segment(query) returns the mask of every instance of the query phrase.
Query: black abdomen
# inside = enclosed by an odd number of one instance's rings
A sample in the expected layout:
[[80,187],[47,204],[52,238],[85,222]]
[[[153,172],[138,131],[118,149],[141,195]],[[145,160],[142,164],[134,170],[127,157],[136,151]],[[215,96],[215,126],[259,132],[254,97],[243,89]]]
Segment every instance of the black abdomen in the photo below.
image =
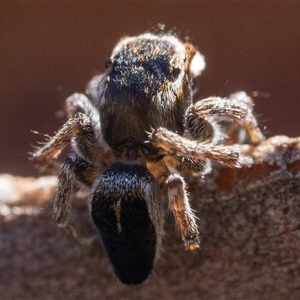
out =
[[144,281],[148,277],[152,270],[156,251],[156,230],[154,225],[150,218],[146,201],[142,196],[142,191],[136,187],[144,185],[139,182],[139,178],[146,177],[151,173],[144,167],[139,165],[133,165],[115,164],[102,175],[96,182],[96,186],[91,205],[91,212],[93,220],[100,234],[113,267],[116,274],[123,283],[128,284],[138,284]]

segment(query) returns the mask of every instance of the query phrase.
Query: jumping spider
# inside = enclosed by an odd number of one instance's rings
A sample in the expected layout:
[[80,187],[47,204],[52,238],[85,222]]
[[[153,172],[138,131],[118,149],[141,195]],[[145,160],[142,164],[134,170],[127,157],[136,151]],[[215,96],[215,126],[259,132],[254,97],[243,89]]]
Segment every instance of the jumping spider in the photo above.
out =
[[199,234],[194,213],[190,206],[184,178],[179,174],[184,167],[197,172],[204,172],[211,160],[229,167],[240,167],[248,160],[239,154],[239,148],[234,145],[226,145],[225,134],[221,134],[224,121],[246,130],[251,143],[259,143],[263,138],[252,112],[252,100],[244,92],[228,98],[209,97],[193,104],[193,82],[205,67],[204,58],[191,43],[181,41],[172,33],[154,34],[146,33],[135,37],[123,37],[116,46],[106,66],[105,73],[95,77],[89,82],[86,94],[74,94],[66,100],[66,109],[69,119],[55,135],[47,141],[45,145],[33,153],[33,158],[40,167],[51,167],[64,147],[71,144],[73,151],[61,165],[58,177],[58,190],[55,196],[53,214],[58,225],[78,239],[84,244],[88,242],[71,218],[70,210],[73,189],[74,185],[80,183],[90,188],[91,192],[88,203],[88,207],[94,223],[101,237],[116,274],[124,284],[138,284],[144,281],[151,272],[162,237],[163,228],[162,187],[166,186],[168,201],[186,249],[195,251],[199,246]]

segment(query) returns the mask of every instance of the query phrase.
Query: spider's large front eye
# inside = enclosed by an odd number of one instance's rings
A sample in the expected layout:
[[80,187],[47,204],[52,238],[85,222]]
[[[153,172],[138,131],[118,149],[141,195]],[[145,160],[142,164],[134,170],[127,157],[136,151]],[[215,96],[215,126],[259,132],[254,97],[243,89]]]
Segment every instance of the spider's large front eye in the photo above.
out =
[[157,183],[151,174],[144,166],[138,165],[127,165],[119,163],[113,165],[102,174],[95,182],[95,191],[92,198],[91,207],[91,215],[105,246],[107,252],[116,274],[123,283],[128,284],[138,284],[144,281],[151,273],[156,252],[157,236],[157,231],[160,231],[161,221],[159,217],[160,211],[160,204]]

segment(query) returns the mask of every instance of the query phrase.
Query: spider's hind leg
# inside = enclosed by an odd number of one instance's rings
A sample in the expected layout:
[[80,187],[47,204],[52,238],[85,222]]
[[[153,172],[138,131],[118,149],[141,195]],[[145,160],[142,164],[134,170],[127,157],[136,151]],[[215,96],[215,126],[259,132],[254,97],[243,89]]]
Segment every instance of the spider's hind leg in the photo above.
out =
[[55,196],[53,208],[53,216],[58,226],[62,228],[69,234],[76,238],[84,247],[89,247],[95,239],[97,235],[91,236],[87,236],[76,224],[73,220],[71,212],[71,201],[73,197],[73,193],[74,185],[80,183],[90,187],[95,179],[95,167],[85,161],[75,154],[72,154],[67,157],[60,170],[58,177],[58,188],[57,192]]
[[186,189],[186,184],[183,178],[178,174],[171,174],[168,178],[166,182],[168,190],[169,207],[172,211],[175,218],[175,222],[180,232],[182,239],[184,242],[186,250],[194,250],[199,247],[200,242],[198,228],[196,222],[196,218],[190,206],[188,197]]

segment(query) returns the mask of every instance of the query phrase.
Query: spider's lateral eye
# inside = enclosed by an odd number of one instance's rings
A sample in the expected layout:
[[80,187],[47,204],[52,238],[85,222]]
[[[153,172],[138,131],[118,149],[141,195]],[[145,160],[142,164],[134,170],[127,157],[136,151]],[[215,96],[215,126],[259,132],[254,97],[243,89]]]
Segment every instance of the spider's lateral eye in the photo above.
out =
[[181,71],[181,69],[177,67],[174,67],[173,70],[173,75],[176,77],[178,77]]
[[106,61],[105,64],[105,68],[108,69],[111,67],[112,63],[111,59],[110,59]]

